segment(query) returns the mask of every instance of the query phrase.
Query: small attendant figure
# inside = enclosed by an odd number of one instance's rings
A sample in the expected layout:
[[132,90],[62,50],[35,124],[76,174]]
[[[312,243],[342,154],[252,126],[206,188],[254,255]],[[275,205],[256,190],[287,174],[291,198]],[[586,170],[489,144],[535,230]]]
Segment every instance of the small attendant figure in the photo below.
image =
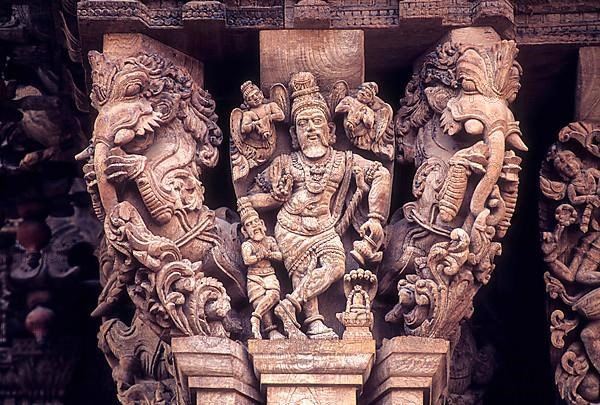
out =
[[242,197],[238,201],[238,209],[243,227],[242,232],[247,239],[241,246],[243,262],[248,266],[247,287],[249,299],[254,309],[251,319],[251,326],[253,338],[262,340],[261,329],[261,321],[264,326],[264,330],[268,335],[270,339],[280,339],[285,337],[276,328],[273,318],[273,309],[280,299],[280,285],[271,262],[273,260],[282,261],[282,255],[274,238],[266,235],[266,226],[248,200]]

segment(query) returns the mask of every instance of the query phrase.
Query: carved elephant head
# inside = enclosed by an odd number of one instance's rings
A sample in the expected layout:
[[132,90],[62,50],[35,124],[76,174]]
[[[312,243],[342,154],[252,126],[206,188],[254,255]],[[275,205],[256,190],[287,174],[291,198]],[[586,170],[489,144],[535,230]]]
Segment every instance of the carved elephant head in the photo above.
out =
[[[462,132],[477,139],[482,139],[487,149],[484,175],[475,188],[470,205],[470,213],[475,217],[483,211],[486,203],[499,179],[504,165],[506,145],[522,151],[527,151],[527,147],[520,138],[521,134],[518,124],[509,108],[509,104],[514,100],[520,87],[519,81],[522,70],[515,58],[518,51],[514,41],[500,41],[488,49],[464,47],[456,63],[456,75],[460,85],[458,92],[455,96],[449,99],[441,114],[441,126],[445,133],[452,136]],[[427,92],[428,98],[432,98],[431,92]]]

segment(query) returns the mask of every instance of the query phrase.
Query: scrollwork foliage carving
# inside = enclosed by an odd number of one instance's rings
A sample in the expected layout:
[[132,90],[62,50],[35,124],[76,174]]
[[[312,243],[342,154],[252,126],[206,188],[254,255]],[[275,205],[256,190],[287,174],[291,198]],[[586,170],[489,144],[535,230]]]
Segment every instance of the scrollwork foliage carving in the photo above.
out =
[[599,191],[600,182],[599,157],[597,143],[600,127],[596,124],[585,122],[576,122],[568,125],[560,131],[557,142],[551,146],[540,172],[540,187],[542,194],[540,206],[541,245],[548,271],[544,275],[547,291],[551,299],[550,331],[553,350],[559,360],[556,365],[555,378],[560,396],[570,404],[583,404],[596,403],[600,398],[600,353],[597,348],[597,341],[600,334],[598,286],[600,282],[598,270],[600,230],[599,219],[600,196]]
[[402,163],[413,163],[417,169],[413,182],[413,194],[416,200],[405,205],[401,213],[396,213],[388,229],[388,243],[383,266],[384,275],[379,287],[384,294],[397,290],[399,302],[386,317],[388,321],[401,323],[406,334],[454,339],[460,322],[472,314],[472,298],[481,286],[487,284],[495,267],[494,258],[502,252],[501,239],[505,236],[516,206],[521,158],[512,149],[526,151],[518,124],[509,108],[520,86],[521,67],[515,60],[518,51],[513,41],[497,41],[482,45],[462,45],[451,40],[441,44],[425,58],[409,83],[396,118],[396,159]]

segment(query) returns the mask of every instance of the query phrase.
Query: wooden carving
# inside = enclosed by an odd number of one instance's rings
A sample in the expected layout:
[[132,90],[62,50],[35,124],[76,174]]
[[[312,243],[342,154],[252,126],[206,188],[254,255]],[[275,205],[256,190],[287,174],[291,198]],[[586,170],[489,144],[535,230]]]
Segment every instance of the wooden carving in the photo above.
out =
[[[287,93],[284,88],[277,86],[271,87],[271,100],[280,101],[281,105],[274,101],[265,101],[263,92],[251,82],[247,81],[240,87],[244,98],[244,103],[240,109],[235,108],[231,114],[230,126],[232,139],[231,150],[231,155],[233,175],[233,180],[235,181],[248,175],[250,169],[266,162],[274,153],[276,146],[276,132],[274,124],[278,121],[283,121],[286,117],[282,108],[286,109],[285,100]],[[277,98],[278,94],[284,96]]]
[[[401,162],[414,163],[417,169],[413,182],[413,193],[416,200],[407,204],[393,218],[387,232],[387,246],[383,267],[384,275],[379,287],[385,292],[397,291],[399,302],[386,316],[386,321],[401,323],[406,334],[451,339],[455,335],[460,322],[471,315],[473,297],[480,287],[488,282],[494,267],[494,258],[501,253],[501,241],[508,229],[516,204],[521,159],[511,149],[528,150],[521,139],[521,133],[509,107],[518,92],[521,69],[515,58],[518,51],[513,41],[496,39],[479,45],[461,45],[452,39],[439,45],[436,50],[428,54],[408,85],[396,119],[397,160]],[[479,34],[477,28],[469,28],[473,39]]]
[[[155,342],[169,342],[171,336],[205,335],[228,337],[233,323],[228,322],[232,298],[245,296],[239,246],[231,236],[231,225],[216,217],[214,212],[203,205],[204,189],[199,177],[203,168],[217,164],[221,132],[216,124],[215,105],[209,94],[198,86],[186,68],[157,53],[140,53],[128,57],[90,52],[93,84],[92,103],[98,111],[91,146],[78,156],[85,161],[84,172],[98,218],[103,221],[105,237],[101,247],[101,271],[105,286],[93,315],[114,318],[105,321],[102,327],[101,346],[113,368],[113,374],[119,389],[119,396],[124,403],[139,403],[140,391],[150,398],[166,398],[175,394],[161,392],[169,387],[161,382],[168,374],[162,366],[152,367],[148,362],[168,359],[168,352]],[[117,305],[127,295],[135,307],[134,319],[130,326],[118,318]]]
[[600,402],[600,351],[598,345],[600,334],[600,288],[599,266],[600,256],[600,152],[598,148],[598,138],[600,134],[600,125],[584,122],[577,122],[568,125],[559,132],[559,140],[549,151],[540,173],[540,186],[542,194],[540,205],[542,240],[542,251],[549,270],[544,275],[547,291],[552,299],[551,328],[551,341],[557,360],[555,378],[560,396],[569,404],[587,404]]
[[280,293],[280,284],[270,261],[282,262],[282,255],[274,238],[266,235],[266,227],[264,222],[247,200],[241,200],[238,205],[238,209],[243,227],[242,232],[247,239],[241,246],[244,263],[248,266],[247,285],[249,299],[254,308],[251,319],[252,335],[254,339],[261,339],[261,322],[270,339],[285,338],[282,334],[277,330],[272,311],[279,301]]
[[[274,312],[283,323],[284,331],[289,338],[306,339],[338,338],[319,308],[319,298],[344,276],[349,266],[375,270],[381,260],[381,247],[384,240],[383,226],[388,215],[390,190],[390,172],[370,153],[369,160],[353,150],[348,140],[337,138],[332,114],[348,94],[348,86],[343,82],[335,83],[327,98],[322,93],[312,72],[299,72],[292,75],[289,84],[289,97],[287,88],[281,84],[275,84],[281,109],[289,119],[289,134],[277,133],[277,142],[281,144],[269,160],[251,172],[246,181],[235,185],[242,207],[252,207],[269,218],[267,226],[272,227],[279,254],[271,253],[263,257],[277,260],[280,256],[292,285],[292,289],[275,307]],[[383,114],[376,113],[387,105],[374,97],[370,106],[372,128],[389,127]],[[368,293],[358,291],[356,302],[362,300],[363,311],[367,309]],[[372,286],[371,272],[361,271],[361,277]],[[304,329],[300,324],[297,317],[301,312],[304,317]],[[343,304],[345,298],[341,295],[334,299]],[[351,251],[351,260],[346,255],[346,251]],[[339,113],[354,114],[341,109]],[[364,144],[369,151],[371,144]],[[342,144],[347,150],[339,149]]]

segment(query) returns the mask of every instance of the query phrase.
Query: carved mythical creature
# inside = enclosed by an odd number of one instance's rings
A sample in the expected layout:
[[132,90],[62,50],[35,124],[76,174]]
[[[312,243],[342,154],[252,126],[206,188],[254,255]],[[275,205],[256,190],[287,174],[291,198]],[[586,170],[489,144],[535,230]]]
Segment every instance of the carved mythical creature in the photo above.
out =
[[[324,324],[324,318],[319,309],[319,298],[332,284],[341,279],[346,271],[346,255],[342,236],[353,222],[362,239],[355,242],[352,254],[357,262],[371,265],[382,257],[379,249],[383,240],[383,225],[388,213],[390,186],[390,173],[381,163],[368,160],[350,151],[340,151],[334,147],[336,136],[331,114],[332,109],[320,92],[314,74],[307,72],[293,74],[290,81],[291,97],[291,126],[290,130],[293,152],[280,154],[271,160],[267,168],[256,177],[255,185],[245,198],[258,210],[278,210],[274,228],[275,238],[282,255],[284,265],[290,277],[293,289],[275,308],[275,312],[282,320],[289,338],[307,338],[301,331],[295,314],[304,311],[307,336],[311,338],[336,338],[337,334]],[[368,215],[361,214],[359,208],[366,201]],[[353,176],[356,190],[348,197]]]
[[[98,217],[104,224],[105,237],[101,254],[102,276],[106,282],[93,315],[111,316],[114,304],[126,292],[135,306],[136,318],[163,340],[169,342],[170,336],[185,335],[229,336],[230,296],[241,299],[245,294],[240,257],[231,255],[239,251],[232,226],[219,218],[203,204],[204,188],[199,179],[202,167],[212,167],[217,163],[221,132],[216,124],[215,105],[209,94],[197,86],[186,69],[157,54],[142,54],[125,58],[90,52],[93,84],[92,103],[98,111],[91,146],[77,157],[88,161],[84,167],[85,177]],[[138,328],[119,323],[120,332],[111,336],[126,336]],[[115,321],[107,321],[106,335]]]
[[540,187],[544,197],[541,202],[542,251],[549,270],[544,276],[548,293],[553,300],[551,304],[551,342],[560,360],[556,366],[555,378],[561,397],[571,404],[587,404],[600,402],[600,348],[598,344],[600,336],[600,244],[600,218],[599,160],[600,156],[596,144],[600,129],[597,125],[586,123],[573,123],[562,129],[559,135],[560,142],[552,146],[542,167],[540,178]]
[[494,257],[502,252],[499,241],[506,233],[516,204],[520,158],[506,146],[521,150],[527,149],[520,138],[521,134],[509,106],[518,92],[521,69],[515,58],[517,51],[515,42],[499,40],[495,43],[480,46],[460,45],[450,41],[442,44],[425,58],[422,66],[409,83],[396,119],[397,159],[401,162],[414,162],[417,168],[413,183],[413,191],[416,201],[406,204],[403,209],[404,219],[398,220],[400,213],[388,228],[388,244],[383,265],[384,278],[380,284],[382,292],[392,292],[401,273],[406,274],[397,284],[399,303],[386,317],[387,321],[401,322],[407,334],[451,339],[456,333],[460,321],[471,314],[473,297],[480,286],[487,283],[494,266]]

